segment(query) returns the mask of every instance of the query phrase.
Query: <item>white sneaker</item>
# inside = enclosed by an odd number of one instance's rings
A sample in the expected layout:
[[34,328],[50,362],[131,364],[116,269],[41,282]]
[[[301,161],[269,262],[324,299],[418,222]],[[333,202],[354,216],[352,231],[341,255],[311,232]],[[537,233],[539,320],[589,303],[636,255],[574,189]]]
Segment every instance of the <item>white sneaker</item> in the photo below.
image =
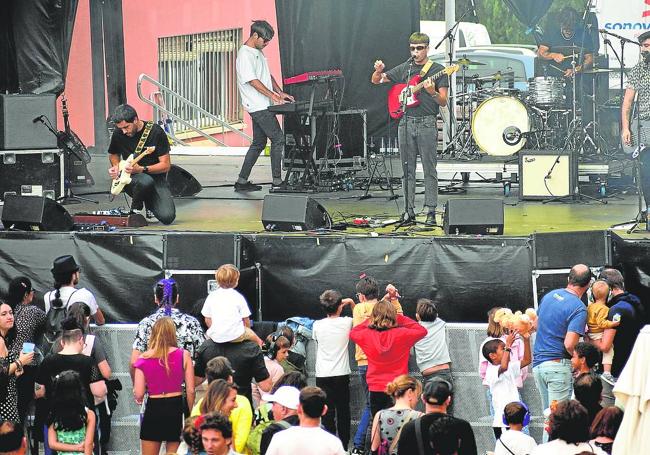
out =
[[613,386],[616,384],[616,380],[609,372],[605,372],[601,374],[601,378],[607,383],[612,386]]
[[130,211],[131,214],[138,214],[144,216],[146,215],[146,211],[144,208],[140,209],[133,209],[133,207]]

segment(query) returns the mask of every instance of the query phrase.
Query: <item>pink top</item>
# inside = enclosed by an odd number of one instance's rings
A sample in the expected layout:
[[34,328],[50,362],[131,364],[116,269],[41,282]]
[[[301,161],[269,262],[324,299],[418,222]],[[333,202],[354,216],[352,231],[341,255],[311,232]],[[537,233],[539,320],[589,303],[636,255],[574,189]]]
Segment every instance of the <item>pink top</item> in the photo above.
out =
[[[491,337],[487,337],[481,344],[479,348],[479,374],[482,380],[482,384],[486,386],[488,385],[485,378],[488,362],[482,355],[482,347],[486,342],[495,338]],[[521,338],[517,337],[513,343],[511,357],[512,359],[521,361],[524,356],[524,346]],[[527,366],[520,369],[520,374],[514,379],[518,388],[523,388],[523,383],[528,376],[528,366]],[[504,334],[500,339],[505,342],[506,337]]]
[[143,372],[149,395],[156,395],[181,392],[184,379],[183,357],[184,353],[184,349],[176,349],[168,354],[169,374],[167,372],[161,359],[155,358],[140,358],[135,362],[134,367],[139,369]]

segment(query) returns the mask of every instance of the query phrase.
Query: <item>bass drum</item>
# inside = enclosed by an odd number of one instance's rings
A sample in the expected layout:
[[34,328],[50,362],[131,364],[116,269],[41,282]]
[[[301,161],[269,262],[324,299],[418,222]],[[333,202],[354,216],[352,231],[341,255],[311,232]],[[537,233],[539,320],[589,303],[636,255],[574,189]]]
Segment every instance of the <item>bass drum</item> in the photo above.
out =
[[522,149],[527,141],[523,136],[518,143],[513,145],[507,144],[503,136],[505,130],[516,128],[522,132],[530,132],[530,120],[527,108],[519,99],[506,96],[497,96],[482,102],[474,113],[471,124],[471,130],[475,141],[481,151],[491,156],[507,156],[512,155]]

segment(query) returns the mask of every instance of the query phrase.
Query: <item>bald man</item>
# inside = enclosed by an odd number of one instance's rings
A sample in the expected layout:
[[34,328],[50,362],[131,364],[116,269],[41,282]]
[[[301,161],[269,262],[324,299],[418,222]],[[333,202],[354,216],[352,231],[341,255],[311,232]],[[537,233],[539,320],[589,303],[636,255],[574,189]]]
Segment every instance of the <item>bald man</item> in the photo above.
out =
[[584,263],[573,266],[569,274],[566,288],[552,290],[543,297],[539,305],[537,334],[534,347],[533,364],[533,373],[542,401],[543,408],[547,409],[553,400],[560,401],[570,399],[572,390],[571,358],[575,347],[580,337],[584,335],[587,318],[586,306],[580,299],[588,288],[591,282],[592,276],[590,269]]

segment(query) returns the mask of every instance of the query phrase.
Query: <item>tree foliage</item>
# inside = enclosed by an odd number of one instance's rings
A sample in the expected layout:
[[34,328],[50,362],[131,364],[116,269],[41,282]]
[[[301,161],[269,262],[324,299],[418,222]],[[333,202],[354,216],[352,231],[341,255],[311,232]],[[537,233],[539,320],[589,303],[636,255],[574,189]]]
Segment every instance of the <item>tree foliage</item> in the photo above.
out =
[[[503,0],[475,0],[478,22],[486,26],[493,43],[534,44],[533,36],[525,33],[525,28],[513,14]],[[421,20],[444,20],[445,16],[444,11],[445,0],[420,0],[420,10]],[[584,6],[584,0],[555,0],[546,16],[561,9],[566,6],[571,6],[580,12]],[[456,0],[456,17],[460,17],[471,5],[471,0]],[[471,13],[463,21],[473,22]],[[546,18],[542,18],[543,26]]]

